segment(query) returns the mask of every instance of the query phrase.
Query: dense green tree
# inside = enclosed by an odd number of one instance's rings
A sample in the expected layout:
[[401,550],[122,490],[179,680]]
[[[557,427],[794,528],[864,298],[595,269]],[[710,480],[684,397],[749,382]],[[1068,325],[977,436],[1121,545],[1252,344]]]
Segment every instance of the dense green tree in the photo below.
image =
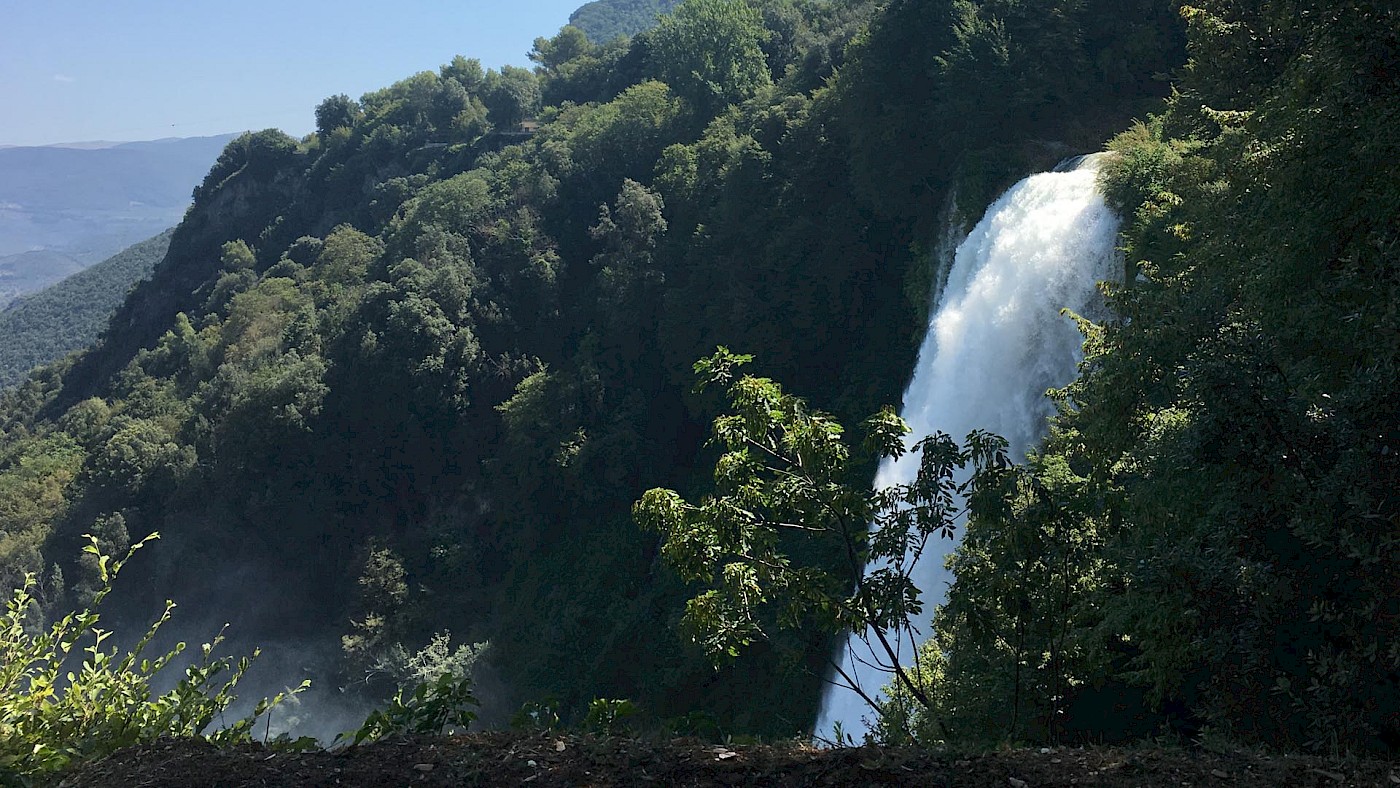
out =
[[560,153],[567,151],[567,167],[558,167],[566,197],[590,201],[594,206],[615,194],[618,186],[626,178],[646,179],[661,151],[675,135],[684,118],[681,102],[665,84],[652,80],[630,87],[606,104],[565,109],[546,139],[550,141],[558,140]]
[[336,129],[353,127],[360,113],[360,105],[342,93],[328,98],[316,106],[315,113],[317,133],[323,136],[330,136]]
[[488,110],[492,124],[502,128],[514,128],[523,121],[534,116],[540,108],[540,97],[538,77],[530,70],[511,66],[503,66],[500,71],[488,71],[482,85],[481,100]]
[[481,85],[485,78],[485,73],[479,60],[474,58],[468,58],[458,55],[449,63],[441,67],[440,73],[443,78],[458,82],[462,87],[474,94],[479,94]]
[[536,38],[529,56],[530,60],[534,62],[547,73],[557,72],[560,67],[569,62],[589,54],[594,48],[582,30],[571,25],[566,25],[552,38]]
[[633,36],[646,31],[655,26],[661,15],[669,11],[679,4],[680,0],[592,0],[577,8],[570,16],[570,25],[582,30],[593,43],[605,44],[621,37]]
[[760,44],[766,38],[759,12],[743,0],[686,0],[649,35],[651,66],[654,73],[690,103],[703,119],[712,117],[726,106],[743,100],[772,82]]
[[169,491],[191,467],[195,461],[193,450],[175,443],[175,438],[159,424],[146,419],[126,419],[94,454],[91,467],[94,480],[98,483],[120,488],[133,495],[149,492],[157,494]]
[[19,453],[5,458],[3,472],[0,476],[0,579],[9,588],[17,587],[25,574],[42,574],[46,568],[38,548],[50,534],[53,522],[60,518],[69,505],[72,489],[86,457],[80,446],[66,435],[59,433],[49,438],[24,445]]
[[636,75],[627,73],[626,65],[631,64],[634,70],[640,72],[641,53],[646,49],[642,40],[630,42],[625,39],[620,39],[614,43],[595,48],[541,73],[541,101],[544,106],[555,107],[568,103],[580,104],[608,101],[636,81]]
[[654,270],[654,255],[660,238],[668,228],[663,213],[664,205],[659,195],[634,181],[626,179],[613,206],[601,205],[598,224],[589,229],[593,239],[607,242],[609,251],[594,257],[593,264],[599,266],[601,296],[605,304],[613,309],[641,308],[658,303],[655,295],[647,295],[647,290],[655,291],[660,283],[660,273]]
[[272,175],[296,153],[297,141],[277,129],[268,129],[257,132],[249,132],[230,142],[200,186],[195,189],[194,198],[197,202],[212,195],[214,191],[236,176],[243,174],[250,178],[261,179]]

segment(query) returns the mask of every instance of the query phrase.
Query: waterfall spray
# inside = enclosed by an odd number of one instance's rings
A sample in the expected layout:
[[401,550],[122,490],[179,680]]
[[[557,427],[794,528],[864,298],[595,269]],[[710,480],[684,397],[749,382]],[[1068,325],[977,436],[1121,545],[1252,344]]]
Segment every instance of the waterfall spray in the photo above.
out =
[[[957,250],[921,349],[913,378],[905,394],[902,415],[912,429],[908,444],[941,430],[959,441],[973,429],[989,430],[1006,438],[1012,458],[1022,459],[1041,437],[1054,408],[1044,392],[1073,381],[1081,355],[1082,336],[1060,309],[1092,314],[1098,302],[1096,282],[1113,277],[1118,220],[1096,189],[1097,155],[1071,159],[1051,173],[1034,175],[1016,184],[994,203]],[[957,543],[945,540],[941,556],[925,555],[912,578],[922,592],[923,614],[910,623],[919,638],[930,636],[933,611],[944,602],[952,578],[944,562]],[[860,736],[872,711],[851,689],[831,684],[824,695],[816,733],[828,736],[838,722],[845,733]],[[838,657],[843,671],[873,697],[890,675],[867,663],[874,662],[860,638],[852,634]],[[918,471],[918,456],[908,453],[901,460],[883,462],[876,476],[876,487],[912,482]],[[911,664],[917,643],[898,643],[900,663]]]

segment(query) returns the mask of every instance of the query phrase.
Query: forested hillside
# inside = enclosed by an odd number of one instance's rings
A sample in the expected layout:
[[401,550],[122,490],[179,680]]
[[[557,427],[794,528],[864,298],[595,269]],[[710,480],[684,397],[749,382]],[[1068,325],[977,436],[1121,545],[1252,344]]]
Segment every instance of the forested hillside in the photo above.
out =
[[146,276],[165,255],[171,235],[169,230],[155,237],[134,245],[112,257],[77,273],[0,311],[0,387],[13,385],[35,366],[54,361],[72,351],[83,349],[93,344],[131,287]]
[[45,250],[34,250],[0,257],[0,309],[5,308],[17,298],[42,289],[82,269],[83,263],[63,253]]
[[[48,610],[85,600],[94,567],[75,558],[85,531],[112,549],[157,528],[167,537],[127,570],[143,580],[118,601],[137,618],[172,596],[194,620],[231,621],[240,635],[272,645],[292,636],[341,647],[316,678],[379,693],[437,633],[457,644],[491,642],[483,659],[497,712],[534,700],[577,720],[593,697],[631,698],[653,719],[704,732],[790,734],[811,726],[830,638],[814,630],[774,636],[717,671],[675,631],[688,590],[660,561],[657,538],[634,525],[629,506],[648,487],[709,488],[707,424],[723,403],[693,391],[692,363],[722,344],[755,354],[762,372],[850,425],[900,396],[928,313],[934,248],[950,201],[970,218],[1016,178],[1119,136],[1108,192],[1131,220],[1125,236],[1135,276],[1111,297],[1121,319],[1089,331],[1087,375],[1063,397],[1063,416],[1020,496],[974,522],[943,628],[945,688],[925,730],[1023,738],[1064,736],[1071,703],[1174,710],[1186,726],[1209,722],[1258,740],[1324,747],[1327,727],[1385,742],[1384,702],[1395,693],[1395,451],[1396,47],[1393,11],[1304,1],[1265,11],[1223,0],[1189,10],[1193,61],[1184,71],[1186,31],[1171,0],[827,2],[823,0],[688,0],[653,30],[599,47],[569,27],[530,53],[536,68],[487,71],[464,57],[357,99],[335,95],[316,107],[317,132],[300,141],[270,129],[233,140],[203,182],[163,261],[116,313],[101,344],[6,393],[0,418],[0,583],[36,571]],[[1080,714],[1089,735],[1104,735],[1104,715]]]
[[678,0],[594,0],[581,6],[570,15],[569,24],[582,30],[591,42],[607,43],[619,37],[629,37],[650,29],[656,25],[659,16],[669,12],[678,4]]

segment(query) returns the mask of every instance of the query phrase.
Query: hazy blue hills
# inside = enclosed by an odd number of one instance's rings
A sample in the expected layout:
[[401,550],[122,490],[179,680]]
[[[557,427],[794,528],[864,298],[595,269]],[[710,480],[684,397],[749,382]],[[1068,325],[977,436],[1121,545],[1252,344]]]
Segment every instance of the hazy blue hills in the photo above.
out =
[[82,270],[85,266],[82,262],[66,254],[49,250],[35,250],[0,257],[0,308],[4,307],[19,296],[40,290],[70,275]]
[[[166,253],[173,230],[167,231],[136,244],[100,263],[84,269],[75,261],[47,251],[25,253],[0,260],[0,266],[10,260],[42,260],[47,271],[65,270],[71,276],[11,305],[0,313],[0,388],[17,383],[33,367],[52,361],[95,342],[112,314],[134,284],[147,276]],[[0,267],[0,294],[5,286],[7,271]]]
[[[181,138],[146,142],[110,143],[106,147],[70,146],[14,147],[0,148],[0,258],[43,250],[88,266],[179,222],[190,202],[191,194],[233,135]],[[39,287],[62,278],[72,270],[47,278]]]
[[631,36],[649,29],[655,26],[658,15],[668,13],[679,4],[679,0],[595,0],[582,6],[571,14],[569,24],[579,28],[595,43],[604,43],[620,36]]

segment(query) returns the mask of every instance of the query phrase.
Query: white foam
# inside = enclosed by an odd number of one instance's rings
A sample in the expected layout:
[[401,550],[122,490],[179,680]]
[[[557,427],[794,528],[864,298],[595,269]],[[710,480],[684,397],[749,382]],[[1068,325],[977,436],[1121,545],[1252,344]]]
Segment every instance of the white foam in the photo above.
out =
[[[972,430],[981,429],[1006,437],[1012,457],[1020,460],[1041,438],[1054,407],[1044,393],[1073,381],[1081,356],[1082,337],[1070,319],[1059,314],[1064,307],[1081,314],[1094,311],[1098,298],[1096,282],[1114,277],[1118,220],[1096,190],[1097,156],[1075,160],[1066,170],[1034,175],[1020,182],[998,199],[958,248],[920,353],[914,376],[905,395],[902,415],[912,428],[908,444],[940,430],[960,441]],[[913,624],[915,640],[928,636],[934,610],[944,602],[952,577],[943,564],[957,541],[942,540],[941,555],[925,553],[912,578],[923,593],[924,612]],[[867,729],[864,719],[872,711],[853,690],[832,684],[825,692],[815,734],[829,737],[836,723],[858,740]],[[878,661],[858,636],[852,635],[840,655],[841,668],[874,697],[891,675],[865,663]],[[882,463],[875,481],[877,488],[914,480],[919,458],[908,453],[900,461]],[[898,642],[901,664],[911,664],[915,647],[908,634]]]

